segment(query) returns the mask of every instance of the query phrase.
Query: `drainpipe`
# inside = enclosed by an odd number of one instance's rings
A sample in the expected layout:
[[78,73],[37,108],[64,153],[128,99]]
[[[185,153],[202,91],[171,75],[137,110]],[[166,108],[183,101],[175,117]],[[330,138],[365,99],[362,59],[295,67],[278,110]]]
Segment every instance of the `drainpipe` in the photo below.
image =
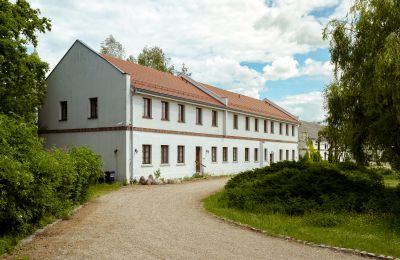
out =
[[130,171],[130,180],[133,180],[133,155],[134,157],[133,150],[133,97],[135,93],[135,91],[134,86],[131,85],[129,93],[130,97],[130,125],[129,129],[130,133]]

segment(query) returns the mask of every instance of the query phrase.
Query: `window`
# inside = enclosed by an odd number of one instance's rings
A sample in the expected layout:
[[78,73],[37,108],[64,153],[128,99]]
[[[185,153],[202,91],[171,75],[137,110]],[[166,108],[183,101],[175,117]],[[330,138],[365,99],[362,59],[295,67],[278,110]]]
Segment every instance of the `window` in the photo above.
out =
[[291,159],[289,157],[289,150],[286,150],[286,160],[287,160]]
[[264,148],[264,161],[267,162],[268,160],[268,152],[267,148]]
[[202,109],[200,108],[196,108],[196,124],[201,125],[202,123]]
[[212,157],[211,155],[212,159],[211,157],[212,162],[217,162],[217,147],[212,147]]
[[176,148],[178,148],[177,151],[177,163],[184,163],[185,161],[185,147],[181,145],[180,145]]
[[98,118],[98,101],[97,103],[98,99],[96,98],[89,98],[90,108],[89,114],[89,118],[92,119]]
[[147,98],[143,98],[143,106],[144,104],[143,113],[143,118],[151,118],[152,114],[151,107],[151,99]]
[[151,145],[142,145],[142,152],[143,156],[142,160],[142,164],[151,164]]
[[268,121],[266,120],[264,120],[264,133],[267,133],[268,131]]
[[279,151],[279,160],[281,161],[283,158],[282,159],[283,155],[283,151],[281,148]]
[[162,106],[162,115],[161,120],[167,120],[168,122],[169,118],[169,103],[165,101],[163,101],[161,102]]
[[68,110],[67,109],[67,101],[61,101],[60,104],[60,121],[66,121],[67,119]]
[[233,162],[237,162],[237,152],[238,148],[237,147],[233,147]]
[[295,150],[292,150],[292,161],[295,161]]
[[218,125],[218,112],[214,110],[212,110],[212,126],[217,127]]
[[161,145],[161,164],[168,164],[169,162],[169,146],[167,145]]
[[289,136],[289,126],[290,125],[286,124],[286,136]]
[[292,125],[292,136],[295,136],[295,125]]
[[223,162],[227,162],[228,160],[228,148],[227,147],[223,147]]
[[274,123],[272,120],[270,123],[270,133],[273,134],[274,134]]
[[248,162],[249,160],[249,148],[245,148],[245,161]]
[[279,133],[281,136],[283,132],[283,128],[282,130],[283,127],[283,124],[281,123],[279,123]]
[[274,156],[273,152],[271,152],[270,157],[270,166],[273,162],[274,164]]
[[238,129],[238,115],[234,114],[236,115],[233,115],[233,127],[234,129]]
[[185,122],[185,106],[181,104],[178,104],[178,122]]
[[258,162],[258,148],[254,148],[254,161],[257,162]]
[[250,118],[248,117],[246,117],[246,121],[245,122],[246,126],[246,130],[250,130]]
[[254,123],[255,121],[255,131],[258,132],[259,130],[259,123],[257,118],[256,117]]

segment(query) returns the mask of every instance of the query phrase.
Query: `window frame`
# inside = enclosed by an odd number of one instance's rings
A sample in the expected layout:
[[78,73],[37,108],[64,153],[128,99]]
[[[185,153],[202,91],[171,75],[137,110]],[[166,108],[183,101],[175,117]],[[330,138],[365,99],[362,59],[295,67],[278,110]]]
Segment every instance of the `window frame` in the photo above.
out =
[[239,122],[238,117],[238,116],[239,115],[235,114],[233,116],[233,129],[239,129],[238,124],[238,120]]
[[222,150],[222,161],[224,162],[228,162],[228,147],[223,147]]
[[233,162],[237,162],[238,160],[237,156],[238,148],[239,147],[233,147],[233,159],[232,157],[233,161]]
[[246,131],[250,131],[250,117],[246,116],[245,123],[245,129]]
[[212,146],[211,149],[211,162],[213,163],[217,163],[217,158],[218,160],[217,155],[217,148],[216,146]]
[[282,161],[283,159],[283,149],[279,149],[279,161]]
[[[152,161],[152,146],[148,144],[143,144],[142,147],[142,164],[145,165],[151,165]],[[147,152],[148,154],[147,158],[146,157],[146,156]],[[149,159],[147,160],[145,159]]]
[[254,148],[254,160],[255,162],[259,162],[259,149],[258,148]]
[[218,111],[216,110],[212,110],[212,127],[218,127]]
[[65,101],[60,101],[60,114],[59,121],[67,121],[68,119],[68,102],[64,100]]
[[141,117],[148,119],[152,119],[152,99],[147,97],[143,97],[143,116]]
[[250,160],[250,148],[245,148],[245,162],[249,162]]
[[265,119],[264,122],[264,133],[268,133],[268,120]]
[[181,123],[185,123],[185,105],[181,104],[178,104],[178,122]]
[[89,114],[88,119],[97,119],[98,117],[98,98],[96,97],[93,97],[89,98]]
[[259,130],[259,122],[258,118],[255,118],[254,122],[255,132],[258,132]]
[[161,115],[161,120],[165,121],[169,121],[169,102],[165,101],[161,101],[162,112]]
[[279,135],[283,135],[283,124],[281,121],[279,124]]
[[286,159],[287,161],[290,160],[290,154],[289,150],[286,150]]
[[166,165],[169,164],[169,145],[161,145],[161,159],[160,161],[162,165]]
[[295,134],[295,125],[292,125],[292,135],[294,138]]
[[274,121],[271,120],[270,123],[270,133],[273,134],[274,134]]
[[196,107],[196,125],[202,125],[202,108],[198,107]]
[[184,164],[185,162],[185,146],[183,145],[178,145],[177,148],[177,163],[180,164]]

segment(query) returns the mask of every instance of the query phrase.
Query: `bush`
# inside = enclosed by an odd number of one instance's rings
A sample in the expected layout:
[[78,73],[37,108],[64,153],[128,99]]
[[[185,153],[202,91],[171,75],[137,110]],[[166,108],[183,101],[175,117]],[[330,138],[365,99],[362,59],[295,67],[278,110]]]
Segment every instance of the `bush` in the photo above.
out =
[[226,184],[223,199],[228,206],[255,212],[274,212],[297,215],[315,211],[338,212],[342,211],[349,212],[400,212],[399,195],[395,190],[385,189],[381,175],[372,170],[349,163],[330,165],[326,163],[298,162],[280,162],[267,167],[241,173],[234,177]]
[[73,206],[83,202],[86,198],[89,184],[98,179],[102,174],[102,165],[100,157],[87,148],[72,148],[67,151],[55,149],[48,152],[44,150],[41,140],[37,137],[37,128],[18,119],[12,119],[0,114],[0,236],[15,234],[27,234],[44,219],[50,216],[59,217],[65,215]]

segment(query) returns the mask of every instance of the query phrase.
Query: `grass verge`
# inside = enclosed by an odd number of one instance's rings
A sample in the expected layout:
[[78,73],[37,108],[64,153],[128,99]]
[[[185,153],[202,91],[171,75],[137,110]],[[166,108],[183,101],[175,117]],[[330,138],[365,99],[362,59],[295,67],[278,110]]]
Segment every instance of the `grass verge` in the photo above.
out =
[[[118,190],[124,184],[121,182],[114,182],[116,183],[109,184],[105,183],[92,185],[89,186],[87,202],[92,200],[98,197],[106,194],[112,191]],[[0,237],[0,256],[6,253],[10,253],[17,244],[29,234],[17,234],[13,235],[8,235]],[[48,216],[40,221],[37,225],[30,230],[31,235],[36,230],[42,228],[56,220],[55,216]]]
[[218,199],[222,196],[223,190],[210,196],[203,200],[204,207],[210,212],[216,215],[260,229],[264,230],[271,235],[281,235],[290,236],[301,240],[333,246],[357,249],[375,253],[377,255],[382,254],[400,257],[400,216],[390,215],[344,213],[340,214],[322,213],[308,213],[302,216],[291,216],[282,214],[260,213],[252,213],[227,207],[222,200]]

